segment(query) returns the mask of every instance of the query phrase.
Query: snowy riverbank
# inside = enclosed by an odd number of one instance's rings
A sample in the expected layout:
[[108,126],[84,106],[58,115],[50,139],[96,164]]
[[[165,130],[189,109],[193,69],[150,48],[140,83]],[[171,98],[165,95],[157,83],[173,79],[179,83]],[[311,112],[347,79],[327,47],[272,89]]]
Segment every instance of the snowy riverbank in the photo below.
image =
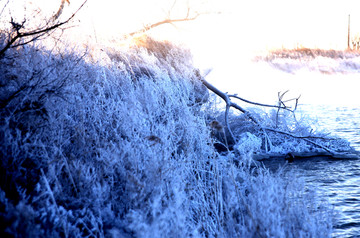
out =
[[[106,48],[107,63],[96,61],[96,55],[84,56],[79,52],[60,51],[57,55],[39,46],[26,45],[17,49],[9,49],[1,60],[1,119],[0,123],[1,169],[1,234],[40,237],[81,237],[85,236],[106,237],[112,236],[137,237],[255,237],[329,237],[332,231],[332,210],[326,199],[298,179],[295,172],[280,170],[274,173],[252,163],[251,151],[265,147],[259,138],[261,133],[243,117],[241,121],[254,133],[245,133],[236,147],[238,152],[221,155],[215,149],[209,118],[216,118],[218,112],[214,111],[210,101],[205,103],[199,95],[202,86],[195,76],[190,52],[170,43],[158,42],[144,37],[128,47]],[[274,118],[261,112],[253,111],[255,117],[267,119],[270,124]],[[311,127],[298,125],[288,128],[292,130],[308,131]],[[271,140],[275,142],[277,137],[272,135]]]

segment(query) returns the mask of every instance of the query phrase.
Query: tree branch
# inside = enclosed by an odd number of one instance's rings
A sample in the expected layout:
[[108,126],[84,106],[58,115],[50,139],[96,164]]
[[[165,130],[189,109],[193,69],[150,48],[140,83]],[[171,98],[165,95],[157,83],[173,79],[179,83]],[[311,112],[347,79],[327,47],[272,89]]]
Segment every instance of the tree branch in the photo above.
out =
[[[21,38],[34,36],[33,38],[26,42],[28,43],[32,42],[36,40],[44,34],[49,32],[61,26],[66,24],[75,17],[75,16],[85,4],[86,4],[87,0],[85,0],[77,10],[66,20],[62,22],[60,22],[50,26],[46,26],[42,28],[27,32],[20,32],[20,30],[23,26],[24,22],[20,27],[21,28],[15,28],[16,32],[15,36],[10,38],[4,48],[0,50],[0,57],[1,59],[9,48],[13,48],[18,46],[21,44],[14,45],[14,44],[17,40]],[[12,21],[11,22],[13,25],[17,24]]]
[[146,26],[142,29],[137,31],[132,32],[127,35],[131,36],[135,36],[134,35],[146,32],[152,29],[153,28],[157,27],[164,24],[172,24],[178,22],[192,21],[198,18],[201,14],[198,13],[192,17],[190,17],[186,16],[185,18],[175,19],[171,19],[169,18],[162,21],[157,22]]
[[275,108],[278,108],[290,111],[292,112],[294,110],[290,110],[289,107],[276,105],[272,105],[259,103],[250,101],[246,99],[240,97],[235,94],[233,95],[229,95],[227,96],[232,97],[238,99],[247,103],[259,106]]
[[[229,95],[221,91],[208,82],[201,76],[199,71],[197,70],[195,73],[197,77],[208,89],[216,94],[224,100],[226,104],[225,117],[225,123],[232,138],[236,143],[236,139],[231,129],[228,121],[228,117],[229,109],[232,107],[238,110],[243,113],[252,121],[263,131],[265,136],[265,140],[268,140],[271,145],[271,143],[266,132],[266,131],[270,131],[276,133],[283,134],[294,138],[303,140],[320,148],[334,155],[334,151],[309,139],[310,138],[316,138],[314,137],[309,137],[297,136],[290,133],[275,129],[271,128],[263,127],[260,122],[259,122],[246,110],[235,103],[231,102],[230,97],[234,97],[243,100],[241,98],[233,95]],[[279,110],[289,108],[283,103],[282,99],[286,92],[282,94],[279,93],[279,106],[275,106],[264,104],[254,103],[247,100],[242,101],[250,102],[252,104],[263,106],[277,107]],[[296,106],[298,101],[299,98],[296,98]],[[315,137],[318,138],[320,137]],[[321,138],[324,139],[326,138]]]
[[192,9],[190,5],[187,6],[186,13],[185,13],[183,18],[173,18],[172,19],[171,14],[177,3],[177,0],[174,0],[172,4],[166,14],[166,19],[155,23],[144,26],[144,28],[127,34],[127,36],[131,37],[137,34],[145,33],[146,32],[156,27],[166,24],[172,24],[179,22],[191,21],[196,20],[199,16],[207,14],[219,14],[222,12],[214,12],[208,11],[210,12],[204,11],[199,12],[197,11],[192,11]]

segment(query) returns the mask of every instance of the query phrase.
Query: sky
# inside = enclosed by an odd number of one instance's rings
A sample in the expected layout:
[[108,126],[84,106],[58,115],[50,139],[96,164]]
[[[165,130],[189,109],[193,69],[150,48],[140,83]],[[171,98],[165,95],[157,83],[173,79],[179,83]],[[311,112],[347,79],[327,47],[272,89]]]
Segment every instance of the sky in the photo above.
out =
[[89,0],[87,8],[88,13],[87,17],[92,19],[93,25],[99,34],[120,33],[130,32],[143,26],[166,18],[167,12],[171,9],[173,18],[185,16],[187,1],[194,11],[205,12],[222,12],[222,14],[210,14],[199,17],[197,21],[184,24],[178,24],[178,29],[171,26],[172,30],[162,26],[163,31],[156,32],[163,37],[172,37],[177,34],[176,38],[191,38],[195,45],[197,40],[203,43],[210,40],[205,38],[210,37],[216,42],[233,40],[243,44],[245,48],[260,49],[266,48],[304,46],[326,48],[343,48],[347,46],[347,33],[348,15],[351,14],[353,33],[360,32],[360,13],[356,13],[360,6],[360,1],[354,0],[337,1],[327,0],[254,0],[250,1],[236,0],[224,0],[190,1],[178,0],[173,8],[171,0],[148,0],[118,1],[105,0],[99,1]]
[[80,17],[83,23],[88,26],[90,38],[95,36],[98,40],[102,37],[116,38],[124,34],[140,29],[145,25],[165,19],[171,11],[170,18],[182,18],[187,13],[187,5],[194,12],[201,12],[210,13],[202,15],[193,22],[179,23],[174,26],[167,24],[150,31],[152,35],[161,39],[167,39],[184,43],[190,47],[195,55],[207,55],[200,60],[205,65],[214,60],[208,55],[210,51],[221,60],[235,55],[243,59],[248,59],[259,53],[276,48],[293,48],[298,47],[343,49],[347,48],[348,18],[350,14],[351,32],[352,37],[360,33],[360,1],[354,0],[335,1],[331,0],[254,0],[250,1],[238,0],[178,0],[174,2],[169,0],[142,0],[122,1],[104,0],[100,1],[90,0]]
[[[300,47],[335,48],[342,49],[347,46],[347,35],[348,15],[351,15],[351,32],[353,36],[360,32],[360,0],[253,0],[249,1],[241,0],[135,0],[128,1],[110,0],[89,0],[78,16],[79,23],[86,37],[101,40],[111,38],[117,38],[124,34],[140,29],[145,25],[160,21],[168,17],[169,13],[172,18],[181,18],[185,16],[189,5],[192,12],[211,13],[202,15],[195,21],[181,24],[162,26],[150,32],[158,37],[185,42],[193,47],[210,47],[218,44],[227,46],[232,45],[247,51],[256,51],[284,47],[289,48]],[[60,0],[12,0],[8,1],[2,0],[0,4],[0,13],[5,3],[9,2],[7,9],[11,9],[13,15],[16,9],[21,17],[24,10],[23,3],[27,2],[27,10],[31,7],[38,8],[50,14],[58,9]],[[83,0],[70,0],[70,4],[65,6],[63,16],[66,17],[79,7]]]
[[[301,75],[296,78],[282,74],[276,75],[269,81],[269,72],[266,67],[256,68],[248,62],[253,56],[275,48],[292,48],[297,47],[345,49],[347,47],[348,19],[349,14],[351,18],[351,36],[360,33],[360,0],[253,0],[249,1],[241,0],[133,0],[129,1],[109,0],[89,0],[84,8],[79,12],[77,20],[73,23],[76,28],[72,28],[74,41],[95,41],[100,44],[105,44],[109,40],[115,41],[123,37],[127,33],[139,30],[145,25],[160,21],[167,18],[170,14],[170,18],[181,18],[185,16],[189,5],[192,12],[208,13],[201,16],[194,21],[170,25],[164,25],[148,32],[157,38],[171,40],[186,44],[191,50],[194,56],[195,66],[201,69],[215,68],[209,77],[219,81],[223,85],[228,84],[230,89],[237,82],[239,91],[244,95],[259,90],[259,84],[266,85],[262,92],[256,95],[264,95],[264,102],[268,102],[265,94],[271,90],[267,95],[276,95],[277,90],[296,89],[299,94],[312,88],[303,83],[311,75]],[[11,9],[11,15],[17,13],[20,17],[24,16],[24,8],[19,6],[26,2],[28,11],[31,7],[41,10],[51,16],[58,9],[60,0],[10,0],[6,9]],[[70,0],[70,5],[66,4],[62,17],[68,16],[79,7],[83,0]],[[310,79],[305,82],[314,84],[312,95],[307,96],[308,100],[317,97],[318,89],[329,82],[327,77],[316,84]],[[0,0],[0,11],[2,20],[8,12],[2,7],[9,1]],[[334,79],[333,87],[327,90],[332,92],[324,100],[328,101],[337,89],[337,80]],[[343,83],[342,91],[346,93],[359,87],[347,86]],[[288,86],[282,78],[293,79],[294,84]],[[354,90],[346,96],[358,94]],[[241,91],[245,81],[247,84],[245,90]]]

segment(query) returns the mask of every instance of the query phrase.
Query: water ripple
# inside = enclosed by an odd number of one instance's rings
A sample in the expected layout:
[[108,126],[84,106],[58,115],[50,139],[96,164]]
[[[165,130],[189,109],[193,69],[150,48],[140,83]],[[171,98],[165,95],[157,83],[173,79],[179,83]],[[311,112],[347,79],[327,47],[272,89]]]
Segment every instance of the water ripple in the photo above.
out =
[[[321,192],[328,196],[331,204],[333,204],[337,214],[333,237],[360,237],[360,160],[341,160],[337,161],[316,161],[304,163],[295,163],[291,166],[296,168],[308,184],[317,188]],[[347,139],[356,150],[360,151],[360,108],[321,106],[304,105],[302,109],[304,112],[317,117],[321,129],[325,128],[333,134],[342,138]]]

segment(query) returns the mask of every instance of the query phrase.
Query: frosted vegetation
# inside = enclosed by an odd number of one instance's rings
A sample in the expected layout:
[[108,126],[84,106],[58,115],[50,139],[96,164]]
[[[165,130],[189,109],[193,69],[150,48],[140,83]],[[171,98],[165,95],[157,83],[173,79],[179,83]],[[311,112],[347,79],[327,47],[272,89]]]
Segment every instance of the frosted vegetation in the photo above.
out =
[[359,51],[326,50],[303,48],[299,48],[291,50],[284,49],[271,51],[266,55],[260,57],[256,57],[256,60],[265,61],[277,69],[279,69],[285,72],[294,74],[302,70],[307,71],[309,70],[313,72],[320,72],[324,74],[336,74],[340,73],[344,74],[351,73],[360,73],[360,64]]
[[[223,110],[215,110],[213,97],[198,79],[189,51],[165,42],[160,43],[146,37],[129,46],[116,48],[103,48],[101,61],[96,60],[100,56],[56,49],[49,50],[42,47],[40,43],[9,49],[0,61],[0,146],[1,168],[0,212],[1,235],[9,234],[25,237],[329,237],[332,231],[332,209],[315,189],[306,186],[302,180],[297,178],[296,172],[283,169],[271,172],[253,160],[253,152],[261,153],[320,150],[319,147],[300,139],[273,132],[265,133],[243,114],[233,113],[230,117],[230,124],[238,142],[227,140],[232,150],[221,154],[214,147],[215,143],[225,144],[221,130],[216,137],[212,122],[217,121],[223,124]],[[324,133],[312,127],[305,118],[299,120],[290,112],[273,110],[268,113],[259,109],[249,109],[253,117],[258,119],[263,127],[270,127],[300,136],[312,136],[327,137]],[[348,150],[348,144],[341,140],[314,139],[333,150]]]

